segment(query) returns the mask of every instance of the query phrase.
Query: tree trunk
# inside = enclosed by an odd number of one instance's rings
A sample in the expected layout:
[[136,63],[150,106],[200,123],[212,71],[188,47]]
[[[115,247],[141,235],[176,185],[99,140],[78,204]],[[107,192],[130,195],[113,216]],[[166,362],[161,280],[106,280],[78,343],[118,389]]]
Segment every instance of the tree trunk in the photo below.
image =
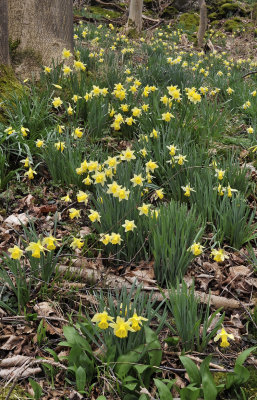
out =
[[10,62],[9,53],[8,32],[8,9],[7,0],[0,0],[0,64],[4,64],[8,65]]
[[130,0],[129,10],[128,25],[129,26],[131,27],[131,25],[135,27],[135,28],[139,33],[142,29],[142,14],[143,4],[143,0]]
[[203,47],[203,43],[204,37],[207,27],[207,7],[205,1],[206,0],[199,0],[200,14],[200,20],[197,38],[198,40],[198,45],[199,47]]
[[50,65],[52,61],[59,62],[62,58],[62,50],[65,48],[73,51],[73,0],[8,0],[9,22],[9,36],[12,42],[17,41],[19,44],[17,50],[18,52],[30,54],[39,57],[43,65]]

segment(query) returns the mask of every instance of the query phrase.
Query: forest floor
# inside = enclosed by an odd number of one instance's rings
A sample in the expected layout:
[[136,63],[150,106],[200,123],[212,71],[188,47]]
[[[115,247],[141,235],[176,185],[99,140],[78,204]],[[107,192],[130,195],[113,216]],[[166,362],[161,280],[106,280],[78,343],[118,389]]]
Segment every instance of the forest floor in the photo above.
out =
[[253,32],[243,27],[229,34],[222,28],[208,31],[205,39],[211,41],[204,51],[195,46],[195,27],[189,28],[177,23],[163,23],[154,29],[150,24],[140,37],[129,35],[112,21],[89,21],[88,10],[75,11],[75,41],[74,64],[66,61],[71,58],[66,50],[61,66],[43,66],[38,82],[24,76],[18,90],[1,99],[0,148],[0,399],[151,399],[257,399],[257,307],[256,298],[257,278],[256,165],[257,133],[257,42]]

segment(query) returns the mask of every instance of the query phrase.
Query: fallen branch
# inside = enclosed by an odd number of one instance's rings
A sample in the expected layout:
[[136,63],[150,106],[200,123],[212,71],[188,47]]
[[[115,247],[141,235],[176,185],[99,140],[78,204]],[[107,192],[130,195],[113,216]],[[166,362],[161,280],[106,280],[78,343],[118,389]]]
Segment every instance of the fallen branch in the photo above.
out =
[[[70,267],[62,265],[57,269],[61,273],[65,273],[70,272],[71,275],[84,278],[85,280],[95,284],[99,281],[105,287],[111,290],[120,289],[125,286],[129,290],[136,279],[138,282],[143,284],[142,288],[145,291],[153,291],[153,298],[158,301],[162,301],[164,297],[169,297],[169,291],[165,288],[161,293],[158,287],[145,286],[143,283],[144,282],[143,278],[141,281],[136,277],[125,277],[117,276],[114,274],[106,272],[103,270],[86,268]],[[225,309],[237,309],[241,307],[240,302],[234,299],[228,299],[228,298],[215,295],[211,295],[197,291],[195,291],[195,295],[201,302],[207,304],[210,300],[210,304],[217,308],[223,307]],[[249,306],[248,304],[244,306]]]
[[159,23],[163,21],[160,19],[154,19],[145,15],[142,15],[142,18],[148,20],[152,22],[156,22],[157,23],[158,22]]
[[109,3],[105,2],[104,2],[100,0],[95,0],[96,2],[105,6],[109,6],[120,10],[120,11],[125,12],[126,10],[117,4],[108,2]]
[[242,76],[242,79],[250,75],[256,74],[257,72],[257,71],[251,71],[253,72],[248,72],[248,73]]

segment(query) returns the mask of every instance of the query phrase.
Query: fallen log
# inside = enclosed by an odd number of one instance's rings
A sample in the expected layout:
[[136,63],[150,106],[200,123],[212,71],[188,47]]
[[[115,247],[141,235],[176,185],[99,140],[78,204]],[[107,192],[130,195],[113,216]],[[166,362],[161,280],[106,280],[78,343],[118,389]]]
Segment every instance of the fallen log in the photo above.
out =
[[[144,280],[137,277],[116,276],[115,274],[107,272],[103,269],[99,268],[98,269],[85,267],[69,267],[61,264],[58,268],[59,273],[69,273],[73,276],[83,278],[87,282],[94,284],[100,283],[103,288],[107,287],[107,288],[111,290],[120,289],[125,286],[129,290],[137,279],[138,284],[142,283],[142,291],[153,291],[153,298],[158,301],[162,301],[164,297],[169,298],[169,289],[160,290],[157,286],[147,286],[143,284]],[[195,295],[201,302],[207,304],[209,300],[211,306],[212,304],[215,308],[232,309],[238,309],[242,307],[249,307],[251,304],[244,304],[237,300],[224,297],[200,292],[195,290]]]

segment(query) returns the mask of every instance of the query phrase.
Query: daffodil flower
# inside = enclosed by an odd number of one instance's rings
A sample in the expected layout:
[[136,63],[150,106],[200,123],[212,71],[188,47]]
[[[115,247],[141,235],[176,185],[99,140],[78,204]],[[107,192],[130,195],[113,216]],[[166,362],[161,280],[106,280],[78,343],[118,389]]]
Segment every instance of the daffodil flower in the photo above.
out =
[[36,258],[40,258],[41,254],[41,252],[44,253],[45,249],[42,244],[40,240],[36,241],[38,242],[33,242],[29,243],[29,247],[28,245],[25,250],[27,251],[31,251],[32,253],[32,257]]
[[135,332],[135,331],[131,326],[131,322],[127,321],[125,321],[125,319],[119,316],[117,316],[116,321],[115,323],[110,323],[110,325],[114,330],[114,335],[120,338],[126,338],[128,335],[128,331]]
[[8,252],[11,254],[10,257],[15,260],[20,260],[20,259],[23,255],[23,251],[16,245],[13,247],[8,249]]
[[233,340],[234,340],[234,335],[232,334],[228,334],[224,328],[224,326],[218,333],[215,337],[214,340],[215,342],[221,339],[221,341],[220,346],[225,348],[229,346],[230,346],[230,344],[227,339],[229,338]]
[[113,322],[113,317],[109,316],[107,312],[105,311],[101,312],[103,313],[96,313],[91,320],[93,322],[97,323],[97,324],[99,328],[104,330],[108,328],[110,326],[112,325],[108,323],[111,322]]
[[129,318],[128,322],[132,323],[131,324],[131,328],[135,331],[139,331],[141,329],[142,321],[148,321],[148,319],[141,316],[138,316],[135,312],[131,318]]
[[211,254],[213,257],[213,259],[217,262],[223,262],[224,260],[229,258],[226,254],[224,249],[218,249],[220,250],[213,249],[211,253]]

